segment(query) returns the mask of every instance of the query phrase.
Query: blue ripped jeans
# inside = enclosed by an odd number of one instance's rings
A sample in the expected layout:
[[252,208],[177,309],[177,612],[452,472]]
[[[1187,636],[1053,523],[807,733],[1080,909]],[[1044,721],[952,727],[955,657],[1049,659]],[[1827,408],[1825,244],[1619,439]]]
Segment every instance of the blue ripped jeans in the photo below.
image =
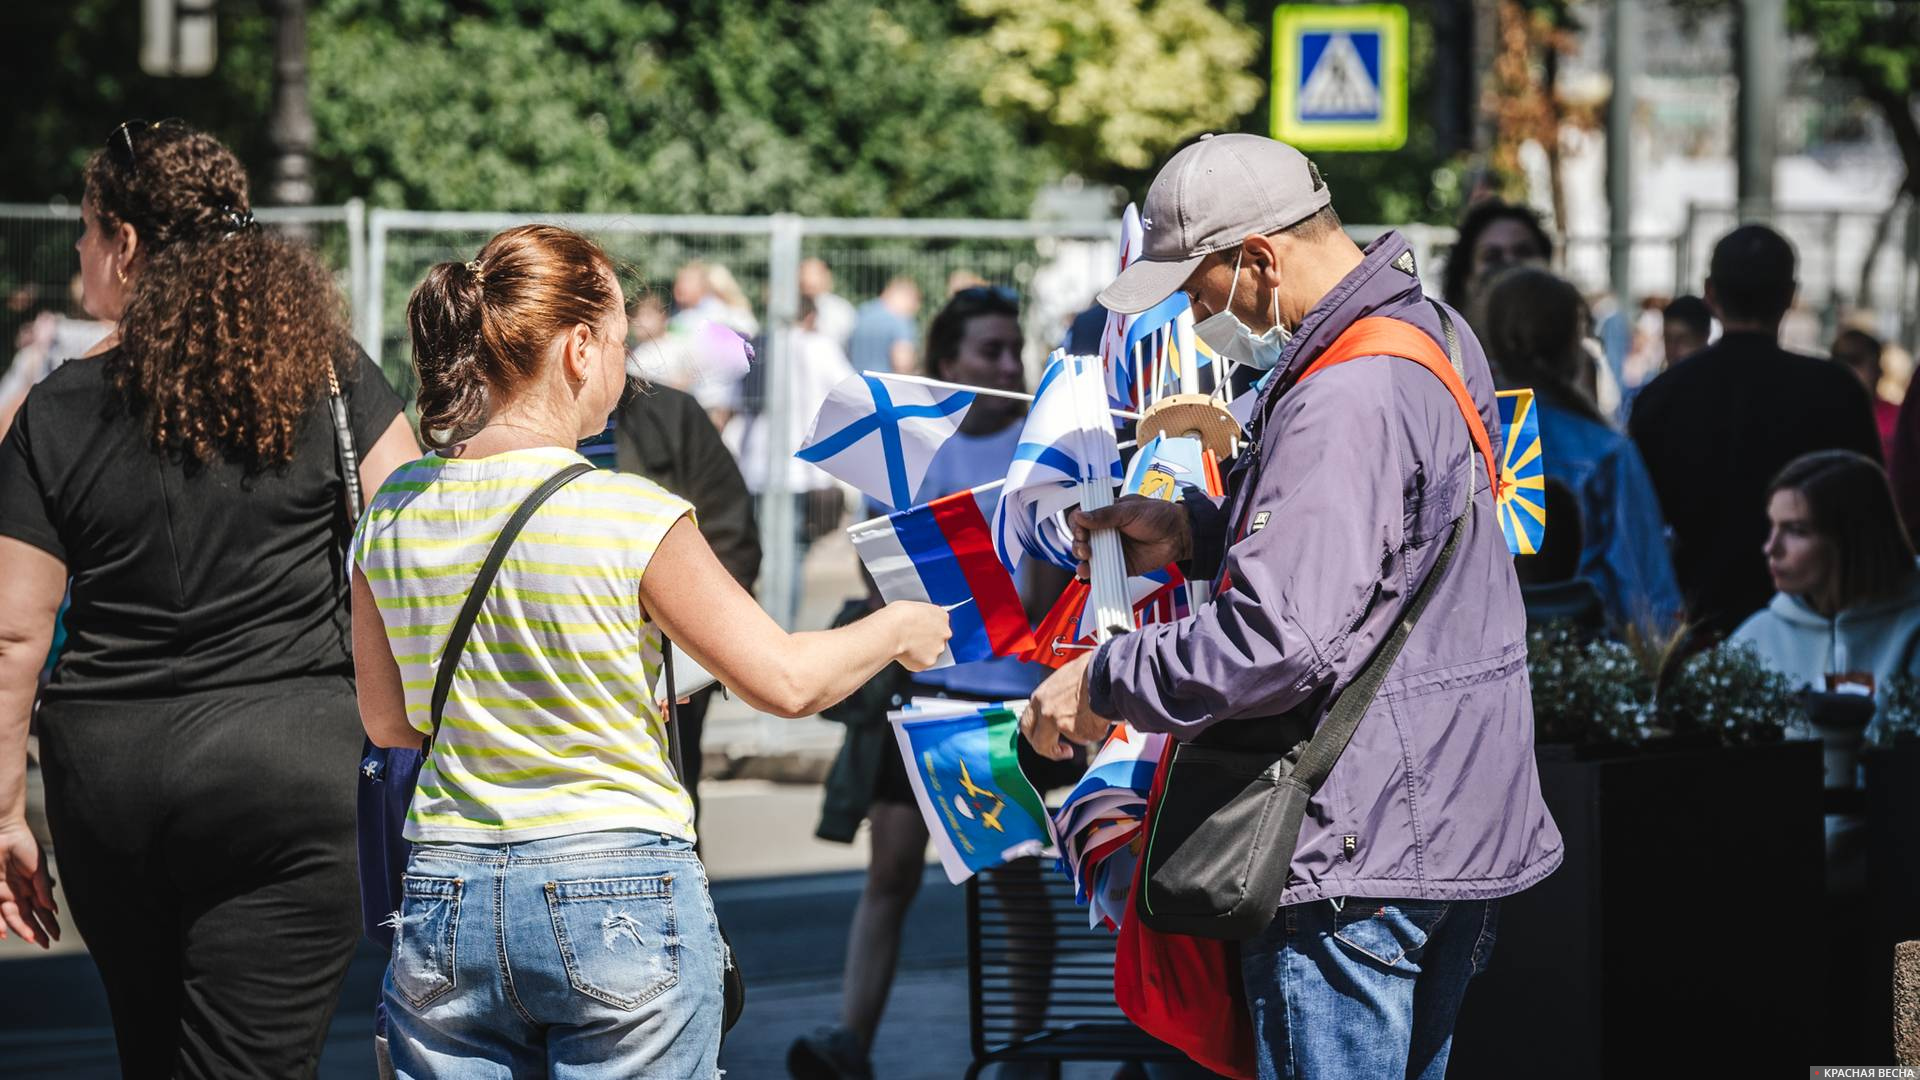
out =
[[1469,979],[1483,970],[1493,947],[1499,902],[1350,898],[1286,906],[1264,935],[1241,944],[1242,975],[1254,1027],[1260,1080],[1440,1080],[1445,1076],[1455,1019]]
[[408,866],[394,949],[383,988],[395,1074],[404,1079],[449,1078],[592,1080],[643,1076],[675,1080],[715,1080],[721,1032],[724,952],[703,868],[689,844],[675,838],[633,830],[590,833],[504,845],[417,844]]

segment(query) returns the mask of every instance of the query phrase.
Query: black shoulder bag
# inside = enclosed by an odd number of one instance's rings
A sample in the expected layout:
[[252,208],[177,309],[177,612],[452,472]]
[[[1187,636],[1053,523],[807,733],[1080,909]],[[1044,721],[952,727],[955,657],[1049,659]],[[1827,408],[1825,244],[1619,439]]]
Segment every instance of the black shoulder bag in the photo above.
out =
[[[1474,506],[1474,483],[1465,483],[1466,501],[1432,569],[1373,656],[1315,728],[1309,715],[1312,705],[1275,718],[1219,723],[1188,742],[1173,741],[1159,802],[1151,808],[1136,908],[1145,925],[1156,931],[1216,939],[1243,940],[1262,934],[1276,917],[1307,808],[1349,742],[1461,546]],[[1450,358],[1456,372],[1461,366],[1458,343],[1449,315],[1439,307]]]

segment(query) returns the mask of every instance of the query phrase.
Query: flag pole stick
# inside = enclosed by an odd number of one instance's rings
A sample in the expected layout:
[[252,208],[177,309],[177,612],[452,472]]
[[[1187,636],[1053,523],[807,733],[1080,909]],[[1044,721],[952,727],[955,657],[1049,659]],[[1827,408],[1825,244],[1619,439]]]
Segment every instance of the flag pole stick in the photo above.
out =
[[[1090,591],[1088,602],[1096,614],[1095,640],[1103,642],[1115,635],[1133,629],[1131,605],[1127,602],[1125,566],[1119,534],[1111,528],[1091,530]],[[1113,438],[1110,426],[1089,424],[1082,397],[1096,386],[1087,376],[1098,369],[1080,363],[1077,358],[1067,358],[1073,383],[1067,389],[1074,410],[1081,471],[1079,490],[1081,509],[1089,512],[1113,505],[1113,484],[1107,476],[1093,476],[1096,440]],[[1104,398],[1104,385],[1097,388]]]
[[[979,494],[1000,489],[1004,487],[1006,480],[1004,478],[966,489],[967,494]],[[886,520],[887,514],[881,516],[853,523],[845,527],[849,534],[863,526]],[[1130,449],[1138,445],[1133,439],[1116,443],[1116,449]]]
[[[900,382],[940,389],[947,389],[1031,403],[1035,400],[1035,395],[1027,393],[962,384],[916,375],[888,372],[866,372],[862,374],[895,382]],[[1108,410],[1115,416],[1130,420],[1139,420],[1139,413],[1122,410]]]

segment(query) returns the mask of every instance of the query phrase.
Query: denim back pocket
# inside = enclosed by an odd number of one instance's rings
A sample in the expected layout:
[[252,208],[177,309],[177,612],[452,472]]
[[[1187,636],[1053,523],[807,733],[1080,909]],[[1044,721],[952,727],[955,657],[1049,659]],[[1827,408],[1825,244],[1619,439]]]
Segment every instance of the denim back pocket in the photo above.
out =
[[416,1009],[423,1008],[455,986],[457,927],[463,881],[459,879],[408,875],[403,876],[403,896],[395,931],[390,970],[395,989]]
[[1364,905],[1349,900],[1335,918],[1334,939],[1387,968],[1409,974],[1418,974],[1418,964],[1406,959],[1425,945],[1452,905],[1441,901],[1403,900]]
[[672,874],[650,876],[547,882],[545,889],[557,943],[570,984],[578,992],[621,1010],[633,1010],[671,988],[678,982],[680,949],[673,904]]

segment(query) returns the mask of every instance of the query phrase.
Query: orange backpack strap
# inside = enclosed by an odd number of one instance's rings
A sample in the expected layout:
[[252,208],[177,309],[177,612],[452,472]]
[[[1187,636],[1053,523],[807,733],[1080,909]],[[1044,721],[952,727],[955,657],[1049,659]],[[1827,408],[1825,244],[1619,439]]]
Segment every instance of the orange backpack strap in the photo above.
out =
[[1375,316],[1357,320],[1338,336],[1300,377],[1295,386],[1320,371],[1353,359],[1371,356],[1396,356],[1416,362],[1439,378],[1451,394],[1486,465],[1492,491],[1499,492],[1499,474],[1490,438],[1480,413],[1460,374],[1435,339],[1411,324],[1391,318]]

